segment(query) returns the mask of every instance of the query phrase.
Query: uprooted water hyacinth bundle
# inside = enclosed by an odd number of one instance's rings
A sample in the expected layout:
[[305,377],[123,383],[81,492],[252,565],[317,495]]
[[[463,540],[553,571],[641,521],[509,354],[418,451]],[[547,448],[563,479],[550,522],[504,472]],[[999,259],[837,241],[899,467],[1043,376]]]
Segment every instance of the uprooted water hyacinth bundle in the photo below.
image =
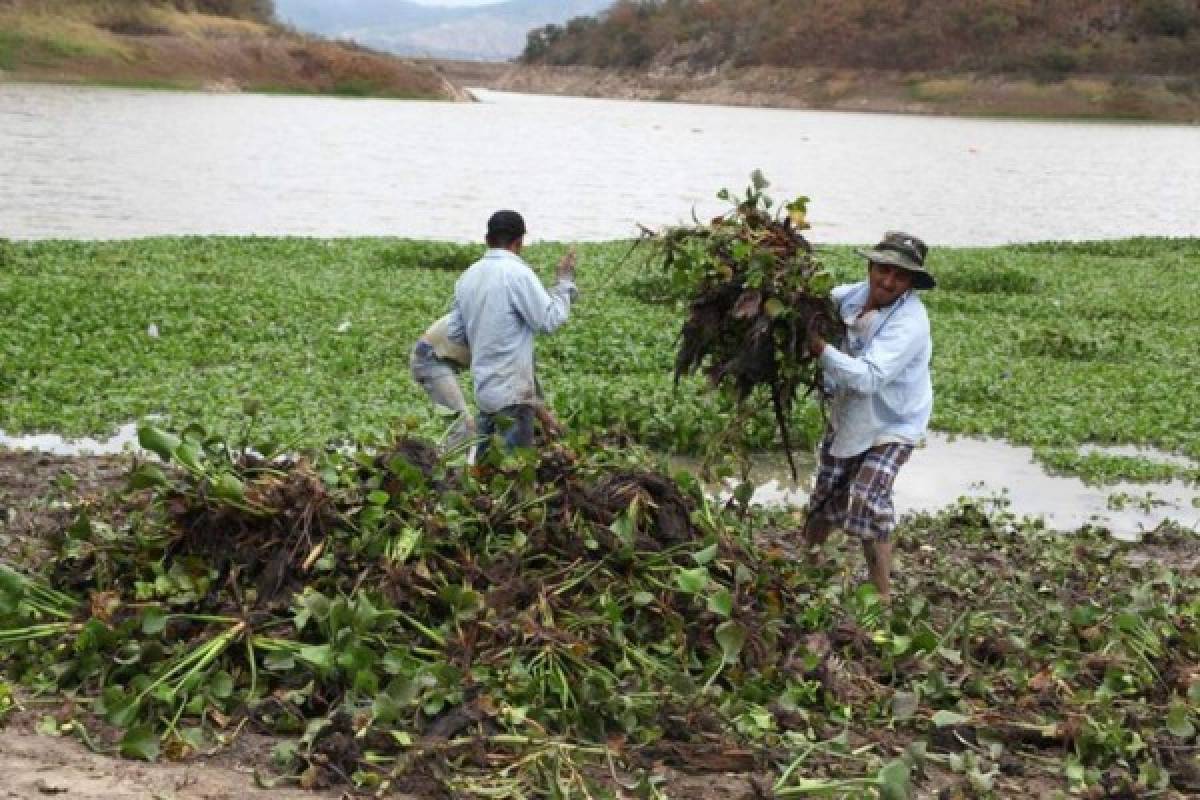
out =
[[814,325],[829,338],[838,337],[842,323],[829,297],[833,282],[803,235],[807,198],[801,197],[775,211],[773,201],[763,192],[770,184],[756,171],[744,197],[738,199],[725,189],[718,197],[736,204],[732,211],[702,226],[670,228],[657,237],[662,243],[664,267],[675,286],[682,286],[690,299],[689,315],[682,328],[675,366],[675,378],[702,369],[713,385],[728,387],[743,405],[758,386],[767,388],[783,446],[795,471],[786,416],[801,386],[813,391],[820,386],[819,369],[807,346],[808,329]]

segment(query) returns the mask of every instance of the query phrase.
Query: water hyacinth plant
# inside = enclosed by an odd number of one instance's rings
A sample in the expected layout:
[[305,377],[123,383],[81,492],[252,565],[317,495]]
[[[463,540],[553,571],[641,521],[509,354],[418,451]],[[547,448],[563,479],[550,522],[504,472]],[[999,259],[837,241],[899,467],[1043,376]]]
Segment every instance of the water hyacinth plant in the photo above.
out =
[[836,339],[842,332],[842,321],[829,297],[834,280],[801,232],[809,227],[806,218],[808,198],[801,197],[776,210],[772,199],[764,193],[770,183],[757,170],[743,198],[723,189],[718,196],[734,204],[734,209],[705,226],[671,228],[650,237],[657,242],[670,285],[686,297],[690,313],[683,325],[675,365],[675,381],[702,368],[712,385],[725,388],[736,400],[740,409],[735,421],[715,443],[718,450],[744,438],[746,422],[756,409],[745,404],[759,386],[766,391],[782,445],[796,477],[788,418],[799,388],[820,394],[820,371],[807,346],[808,330],[813,327]]

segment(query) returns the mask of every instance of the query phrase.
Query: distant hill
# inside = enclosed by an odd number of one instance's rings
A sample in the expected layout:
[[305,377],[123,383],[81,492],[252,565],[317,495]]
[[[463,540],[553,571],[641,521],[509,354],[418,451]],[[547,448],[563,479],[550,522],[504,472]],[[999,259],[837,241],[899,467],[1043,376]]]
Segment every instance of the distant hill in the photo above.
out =
[[289,31],[276,24],[272,0],[0,0],[0,79],[37,80],[167,88],[298,92],[466,100],[466,94],[433,68],[350,44],[323,40]]
[[467,7],[437,7],[399,0],[276,0],[278,18],[300,30],[337,38],[350,39],[364,45],[398,54],[475,60],[504,61],[520,55],[526,45],[528,31],[550,24],[559,24],[577,16],[595,14],[608,7],[613,0],[509,0],[488,5]]
[[606,14],[546,26],[532,35],[521,59],[530,64],[631,68],[680,67],[699,72],[720,67],[820,67],[854,69],[976,72],[992,74],[1026,73],[1056,79],[1075,73],[1146,75],[1200,75],[1200,0],[877,0],[618,0]]

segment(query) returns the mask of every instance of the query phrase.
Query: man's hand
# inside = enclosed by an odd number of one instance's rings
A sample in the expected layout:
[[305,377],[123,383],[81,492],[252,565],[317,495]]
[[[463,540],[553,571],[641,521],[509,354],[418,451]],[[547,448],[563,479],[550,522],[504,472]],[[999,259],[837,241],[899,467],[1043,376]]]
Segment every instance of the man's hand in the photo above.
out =
[[819,358],[827,345],[821,333],[820,319],[815,314],[809,321],[807,327],[807,345],[811,355],[815,358]]
[[565,281],[575,282],[575,272],[577,256],[574,248],[571,248],[564,256],[556,268],[556,280],[560,282]]

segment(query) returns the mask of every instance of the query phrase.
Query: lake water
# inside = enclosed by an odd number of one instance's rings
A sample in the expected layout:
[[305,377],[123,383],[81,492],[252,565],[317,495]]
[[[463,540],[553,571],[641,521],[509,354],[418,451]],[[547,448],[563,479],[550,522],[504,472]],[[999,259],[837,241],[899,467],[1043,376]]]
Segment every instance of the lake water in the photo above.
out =
[[481,103],[461,104],[291,96],[237,95],[0,84],[0,238],[120,238],[167,234],[235,234],[333,236],[390,235],[474,241],[490,211],[503,206],[524,211],[535,239],[598,240],[635,235],[638,222],[653,227],[686,221],[693,208],[703,218],[723,210],[713,195],[723,186],[741,190],[756,167],[774,181],[774,197],[809,195],[815,242],[871,242],[886,228],[906,228],[935,244],[982,244],[1032,240],[1108,238],[1135,235],[1200,235],[1200,127],[946,118],[645,103],[478,92]]
[[[1069,532],[1088,525],[1103,528],[1122,538],[1131,538],[1169,522],[1200,532],[1200,487],[1180,481],[1137,483],[1124,482],[1108,486],[1088,486],[1075,477],[1050,474],[1034,460],[1032,449],[995,440],[930,433],[923,447],[917,448],[908,463],[899,471],[894,488],[895,509],[899,515],[940,510],[960,497],[988,509],[1010,511],[1018,517],[1041,518],[1048,527]],[[750,479],[757,487],[751,503],[774,508],[801,508],[806,505],[816,459],[802,454],[798,460],[799,481],[793,481],[786,461],[779,454],[757,454],[752,459]],[[1132,456],[1193,468],[1197,464],[1184,457],[1147,448],[1086,446],[1080,451]],[[699,466],[693,459],[673,459],[678,466],[694,469]]]

